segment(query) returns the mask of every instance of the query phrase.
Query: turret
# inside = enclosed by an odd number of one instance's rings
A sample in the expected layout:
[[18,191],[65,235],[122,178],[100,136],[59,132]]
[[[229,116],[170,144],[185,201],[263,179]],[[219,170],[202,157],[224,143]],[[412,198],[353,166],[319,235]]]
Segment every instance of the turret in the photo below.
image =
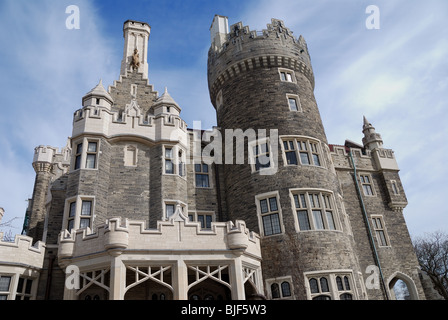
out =
[[163,94],[157,100],[153,106],[154,114],[156,116],[160,114],[169,114],[179,116],[181,111],[181,109],[177,103],[171,96],[168,92],[166,87],[165,90]]
[[124,42],[124,50],[120,74],[124,76],[129,72],[135,71],[143,74],[144,79],[148,79],[148,64],[147,60],[148,50],[148,42],[151,28],[147,23],[129,20],[124,23],[123,30]]
[[[242,130],[249,136],[251,130],[259,134],[253,144],[249,141],[241,151],[233,153],[233,163],[226,162],[222,168],[221,189],[225,190],[227,215],[229,220],[244,220],[249,228],[262,236],[263,276],[267,283],[274,283],[279,279],[287,279],[296,298],[307,299],[303,283],[303,274],[317,270],[347,269],[358,275],[359,267],[353,252],[352,244],[343,219],[340,186],[331,161],[327,139],[314,94],[314,77],[307,46],[303,37],[296,38],[281,20],[273,19],[262,32],[253,31],[240,22],[231,26],[226,35],[226,17],[215,16],[211,29],[211,44],[208,57],[208,81],[211,101],[217,112],[217,124],[226,134],[226,148],[234,145],[227,142],[228,130]],[[335,259],[335,251],[348,253]],[[272,298],[276,294],[268,288],[267,296]],[[244,163],[235,159],[244,154]]]
[[102,107],[107,109],[110,110],[112,105],[113,105],[113,100],[109,93],[107,92],[102,83],[102,79],[101,79],[96,87],[94,88],[85,95],[82,99],[82,103],[83,107],[93,106],[94,107]]
[[363,131],[364,137],[362,140],[365,148],[372,150],[376,148],[382,148],[383,142],[383,141],[380,134],[376,133],[375,129],[372,125],[372,124],[368,122],[365,116],[363,118],[364,125],[363,123]]

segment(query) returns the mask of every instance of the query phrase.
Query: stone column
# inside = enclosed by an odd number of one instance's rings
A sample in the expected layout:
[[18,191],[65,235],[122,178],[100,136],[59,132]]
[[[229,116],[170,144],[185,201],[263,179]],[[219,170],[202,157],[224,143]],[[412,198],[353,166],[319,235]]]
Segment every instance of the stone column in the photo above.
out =
[[112,258],[111,264],[110,275],[110,281],[109,300],[124,300],[125,288],[126,274],[126,270],[125,266],[119,256]]
[[174,290],[173,297],[174,300],[188,300],[188,269],[186,265],[182,259],[178,259],[176,264],[176,268],[174,273],[173,286]]
[[230,280],[231,288],[231,294],[232,300],[245,300],[244,280],[242,268],[242,262],[240,257],[239,257],[234,260],[234,262],[231,266]]

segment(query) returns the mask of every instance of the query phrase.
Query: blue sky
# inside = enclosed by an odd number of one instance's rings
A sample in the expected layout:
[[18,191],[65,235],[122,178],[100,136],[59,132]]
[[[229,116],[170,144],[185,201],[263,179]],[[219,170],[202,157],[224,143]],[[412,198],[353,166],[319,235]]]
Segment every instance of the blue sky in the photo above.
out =
[[[0,112],[0,205],[6,212],[3,222],[18,217],[13,223],[13,233],[20,232],[27,200],[33,193],[34,171],[31,165],[34,148],[39,145],[64,146],[71,133],[72,115],[81,105],[81,98],[102,79],[106,87],[118,79],[123,51],[122,25],[128,19],[148,22],[152,28],[149,43],[149,81],[161,94],[166,86],[171,95],[182,107],[182,116],[191,128],[195,120],[201,121],[204,129],[216,124],[214,109],[209,100],[206,74],[207,54],[210,43],[209,27],[215,14],[228,16],[230,24],[241,21],[253,30],[262,30],[272,18],[282,19],[297,38],[301,33],[307,41],[316,80],[315,93],[329,142],[342,145],[346,139],[362,143],[362,119],[364,114],[383,137],[385,147],[394,149],[401,171],[401,176],[409,202],[404,214],[411,236],[418,236],[437,230],[448,231],[448,211],[445,198],[448,193],[445,139],[448,134],[447,118],[448,66],[448,25],[446,21],[448,2],[431,0],[421,1],[388,0],[288,1],[235,1],[231,0],[197,1],[99,1],[1,0],[0,5]],[[380,30],[368,30],[365,25],[367,6],[372,4],[380,8]],[[68,5],[77,5],[80,10],[80,29],[67,30],[65,23],[68,16],[65,12]]]

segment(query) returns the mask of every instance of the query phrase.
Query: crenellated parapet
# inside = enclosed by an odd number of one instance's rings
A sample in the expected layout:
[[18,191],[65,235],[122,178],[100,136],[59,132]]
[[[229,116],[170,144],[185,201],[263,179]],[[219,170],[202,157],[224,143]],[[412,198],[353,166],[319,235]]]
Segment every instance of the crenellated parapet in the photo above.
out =
[[261,32],[251,30],[240,22],[230,26],[230,30],[226,30],[227,26],[227,17],[216,16],[210,29],[212,42],[208,57],[208,80],[210,93],[212,102],[214,102],[219,91],[224,82],[240,73],[252,70],[256,68],[266,68],[275,67],[284,68],[298,72],[304,75],[309,81],[314,89],[314,77],[307,45],[303,37],[295,38],[292,31],[285,27],[282,20],[272,19],[270,24]]
[[154,142],[165,140],[170,141],[178,141],[187,144],[187,125],[185,121],[180,118],[179,113],[173,113],[161,112],[157,114],[144,114],[141,109],[136,100],[132,100],[123,110],[115,111],[99,106],[86,106],[74,112],[72,138],[75,138],[83,134],[98,135],[110,138],[114,138],[122,136],[131,136]]
[[33,168],[35,169],[36,173],[41,172],[48,172],[52,171],[53,167],[55,166],[64,173],[67,172],[70,163],[71,155],[71,149],[68,141],[66,146],[60,149],[50,146],[45,146],[41,145],[35,148],[34,152],[33,161]]
[[27,236],[21,235],[16,235],[14,241],[14,242],[3,241],[3,233],[0,233],[0,270],[3,262],[7,262],[8,266],[18,266],[25,267],[33,269],[40,269],[43,267],[43,263],[45,250],[45,243],[38,241],[33,245],[33,238]]
[[86,256],[105,253],[116,257],[124,252],[144,251],[149,253],[154,252],[160,253],[179,252],[212,252],[231,253],[237,256],[244,254],[257,258],[261,258],[259,236],[255,233],[248,230],[244,222],[239,220],[232,222],[213,222],[210,229],[201,229],[200,223],[189,221],[181,212],[177,212],[167,221],[158,221],[157,228],[153,229],[148,229],[145,222],[125,219],[120,217],[108,219],[104,224],[97,227],[93,234],[90,229],[81,229],[70,233],[66,229],[59,234],[59,262],[63,263],[76,257]]
[[386,170],[399,171],[399,169],[393,149],[377,148],[372,150],[361,148],[344,146],[332,144],[334,145],[330,145],[331,156],[336,169],[353,169],[353,164],[351,163],[350,152],[354,160],[357,169],[373,171]]

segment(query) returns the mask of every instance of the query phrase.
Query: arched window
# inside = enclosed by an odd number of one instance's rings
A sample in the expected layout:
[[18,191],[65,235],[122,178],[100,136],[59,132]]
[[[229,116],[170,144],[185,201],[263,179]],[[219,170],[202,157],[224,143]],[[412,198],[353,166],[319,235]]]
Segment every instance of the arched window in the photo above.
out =
[[345,293],[340,295],[340,300],[353,300],[353,299],[352,295],[348,293]]
[[331,297],[326,295],[319,295],[315,297],[314,296],[313,300],[331,300]]
[[284,281],[283,283],[282,281],[281,287],[282,291],[282,295],[283,297],[287,297],[291,296],[290,284],[288,282]]
[[271,286],[271,291],[272,297],[273,299],[280,298],[280,294],[279,285],[277,283],[273,283]]
[[339,276],[336,277],[337,288],[338,286],[338,291],[343,291],[344,289],[341,277]]
[[315,278],[311,278],[309,281],[311,293],[319,293],[318,283],[316,279]]
[[329,292],[328,281],[325,277],[321,277],[323,278],[320,278],[321,292]]

